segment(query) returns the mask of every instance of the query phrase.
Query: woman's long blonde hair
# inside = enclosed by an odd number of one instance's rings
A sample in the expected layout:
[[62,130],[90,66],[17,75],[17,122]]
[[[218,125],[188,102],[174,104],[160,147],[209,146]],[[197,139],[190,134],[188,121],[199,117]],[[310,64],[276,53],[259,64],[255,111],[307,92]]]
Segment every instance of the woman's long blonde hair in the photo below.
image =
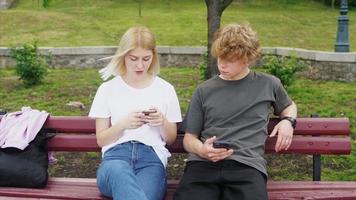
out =
[[153,55],[152,62],[147,72],[155,76],[159,73],[160,67],[158,56],[156,48],[156,42],[155,38],[153,34],[147,27],[141,26],[135,26],[127,30],[121,38],[118,48],[114,56],[108,57],[103,59],[112,58],[108,65],[104,68],[99,71],[103,80],[106,80],[112,76],[123,75],[126,73],[126,68],[124,58],[127,53],[132,50],[139,47],[144,48],[142,49],[152,50]]

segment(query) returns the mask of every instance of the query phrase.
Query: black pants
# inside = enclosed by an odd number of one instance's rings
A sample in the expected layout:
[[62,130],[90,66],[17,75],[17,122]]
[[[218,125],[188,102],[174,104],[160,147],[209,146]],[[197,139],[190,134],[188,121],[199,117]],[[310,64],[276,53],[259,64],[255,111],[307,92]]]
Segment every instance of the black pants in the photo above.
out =
[[175,200],[268,200],[266,185],[267,180],[266,176],[254,168],[232,160],[224,160],[215,163],[202,161],[192,161],[188,162],[182,179],[173,198]]

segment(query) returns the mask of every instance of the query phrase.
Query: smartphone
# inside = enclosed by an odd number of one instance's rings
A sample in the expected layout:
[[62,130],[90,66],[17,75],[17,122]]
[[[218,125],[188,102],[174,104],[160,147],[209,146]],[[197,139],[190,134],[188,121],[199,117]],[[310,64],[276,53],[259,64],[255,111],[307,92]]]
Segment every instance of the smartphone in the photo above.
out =
[[151,113],[155,113],[158,111],[154,110],[145,110],[141,112],[143,113],[143,114],[147,116],[148,115]]
[[233,147],[233,143],[228,141],[214,141],[213,143],[213,147],[216,148],[222,148],[231,149]]

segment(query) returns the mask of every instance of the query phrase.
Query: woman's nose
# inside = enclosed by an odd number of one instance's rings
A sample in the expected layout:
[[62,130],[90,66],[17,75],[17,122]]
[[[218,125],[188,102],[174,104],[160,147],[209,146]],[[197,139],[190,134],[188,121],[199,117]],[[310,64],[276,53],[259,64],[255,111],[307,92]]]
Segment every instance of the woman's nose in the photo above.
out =
[[144,66],[143,62],[144,61],[140,60],[138,61],[136,66],[139,68],[143,68]]

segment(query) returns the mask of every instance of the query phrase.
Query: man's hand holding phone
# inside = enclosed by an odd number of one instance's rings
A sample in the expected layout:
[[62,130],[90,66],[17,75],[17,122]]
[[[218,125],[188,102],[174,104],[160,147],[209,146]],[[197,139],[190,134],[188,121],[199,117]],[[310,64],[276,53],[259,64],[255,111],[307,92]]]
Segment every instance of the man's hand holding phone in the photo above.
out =
[[220,148],[231,149],[233,147],[233,143],[228,141],[214,141],[213,143],[213,147],[216,148]]
[[[200,151],[199,156],[208,160],[215,162],[222,160],[232,155],[233,151],[231,148],[224,148],[227,147],[231,147],[230,144],[224,143],[223,145],[220,141],[220,146],[218,146],[219,142],[216,141],[216,136],[215,136],[206,140],[203,144]],[[214,147],[214,141],[215,143],[215,144],[217,148]]]

